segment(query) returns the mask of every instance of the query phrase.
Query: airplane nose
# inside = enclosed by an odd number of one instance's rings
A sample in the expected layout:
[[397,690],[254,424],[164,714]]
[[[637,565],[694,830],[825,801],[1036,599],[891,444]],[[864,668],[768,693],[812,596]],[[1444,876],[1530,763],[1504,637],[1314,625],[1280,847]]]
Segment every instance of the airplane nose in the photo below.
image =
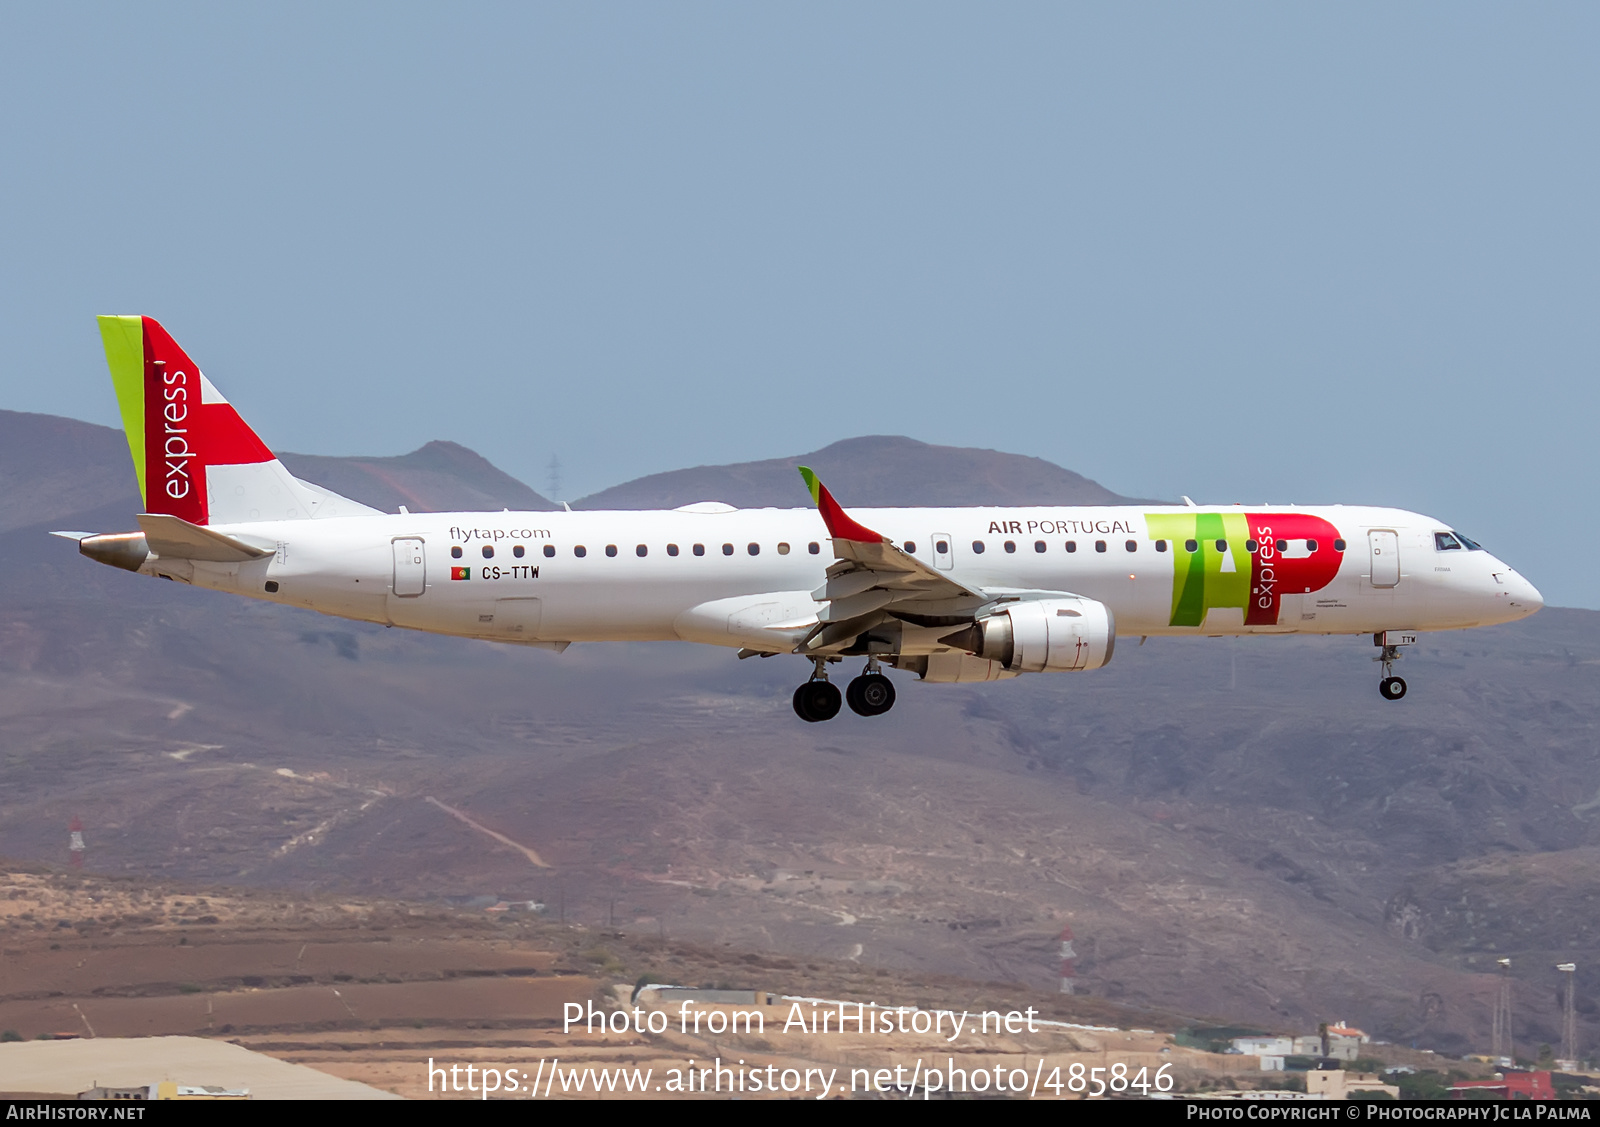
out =
[[1494,572],[1494,579],[1497,586],[1497,598],[1516,616],[1525,617],[1533,614],[1544,606],[1543,597],[1533,585],[1513,570],[1507,568]]

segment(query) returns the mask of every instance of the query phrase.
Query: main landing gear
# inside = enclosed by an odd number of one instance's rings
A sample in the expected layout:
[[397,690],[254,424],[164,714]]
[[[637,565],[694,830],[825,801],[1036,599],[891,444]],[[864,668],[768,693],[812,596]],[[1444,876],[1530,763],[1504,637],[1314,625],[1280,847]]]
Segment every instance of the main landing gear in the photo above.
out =
[[896,697],[894,686],[888,677],[878,670],[876,662],[870,662],[866,671],[851,681],[846,690],[846,700],[852,710],[861,716],[868,717],[884,714],[893,707]]
[[793,708],[800,719],[813,723],[832,719],[839,713],[842,702],[847,702],[853,712],[865,717],[881,715],[892,709],[896,696],[894,686],[888,677],[882,673],[877,661],[870,658],[864,672],[850,682],[842,698],[839,690],[827,680],[826,658],[814,658],[815,668],[812,678],[794,690]]
[[1404,679],[1394,675],[1393,663],[1401,658],[1400,647],[1415,643],[1416,634],[1392,631],[1374,634],[1374,644],[1380,647],[1380,654],[1372,659],[1381,663],[1383,675],[1379,683],[1380,695],[1387,700],[1400,700],[1406,696],[1407,685]]

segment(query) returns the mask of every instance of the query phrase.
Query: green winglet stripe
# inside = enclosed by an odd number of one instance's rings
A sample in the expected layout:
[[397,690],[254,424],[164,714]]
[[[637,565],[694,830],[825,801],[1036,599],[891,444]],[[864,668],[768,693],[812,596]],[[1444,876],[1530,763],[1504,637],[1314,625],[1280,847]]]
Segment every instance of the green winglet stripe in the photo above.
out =
[[798,470],[807,487],[814,504],[820,504],[820,482],[816,474],[809,467],[799,466]]
[[146,493],[145,422],[145,365],[142,318],[138,316],[99,316],[98,321],[127,439],[135,468],[142,502],[148,504]]

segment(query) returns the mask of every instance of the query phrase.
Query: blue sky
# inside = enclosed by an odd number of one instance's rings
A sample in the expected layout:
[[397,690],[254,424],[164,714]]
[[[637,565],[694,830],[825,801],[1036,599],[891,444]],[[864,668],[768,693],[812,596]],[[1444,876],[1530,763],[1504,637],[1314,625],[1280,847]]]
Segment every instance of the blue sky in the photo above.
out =
[[92,316],[108,311],[158,316],[274,447],[317,454],[400,454],[436,437],[467,444],[539,489],[559,453],[570,498],[652,471],[805,452],[845,436],[885,432],[1046,457],[1127,493],[1218,501],[1389,503],[1433,513],[1508,557],[1556,603],[1597,607],[1594,448],[1600,330],[1600,146],[1595,145],[1600,8],[1576,4],[683,4],[317,5],[10,5],[0,8],[0,407],[117,422]]

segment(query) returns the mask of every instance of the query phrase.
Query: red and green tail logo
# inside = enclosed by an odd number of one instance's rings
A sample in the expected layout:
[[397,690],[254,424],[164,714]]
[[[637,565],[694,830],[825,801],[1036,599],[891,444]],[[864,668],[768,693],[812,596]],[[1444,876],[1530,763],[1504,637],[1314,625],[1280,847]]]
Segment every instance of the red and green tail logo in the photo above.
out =
[[251,464],[275,461],[274,456],[173,339],[153,318],[134,316],[101,316],[98,320],[145,508],[148,512],[174,515],[195,524],[209,523],[207,467]]

